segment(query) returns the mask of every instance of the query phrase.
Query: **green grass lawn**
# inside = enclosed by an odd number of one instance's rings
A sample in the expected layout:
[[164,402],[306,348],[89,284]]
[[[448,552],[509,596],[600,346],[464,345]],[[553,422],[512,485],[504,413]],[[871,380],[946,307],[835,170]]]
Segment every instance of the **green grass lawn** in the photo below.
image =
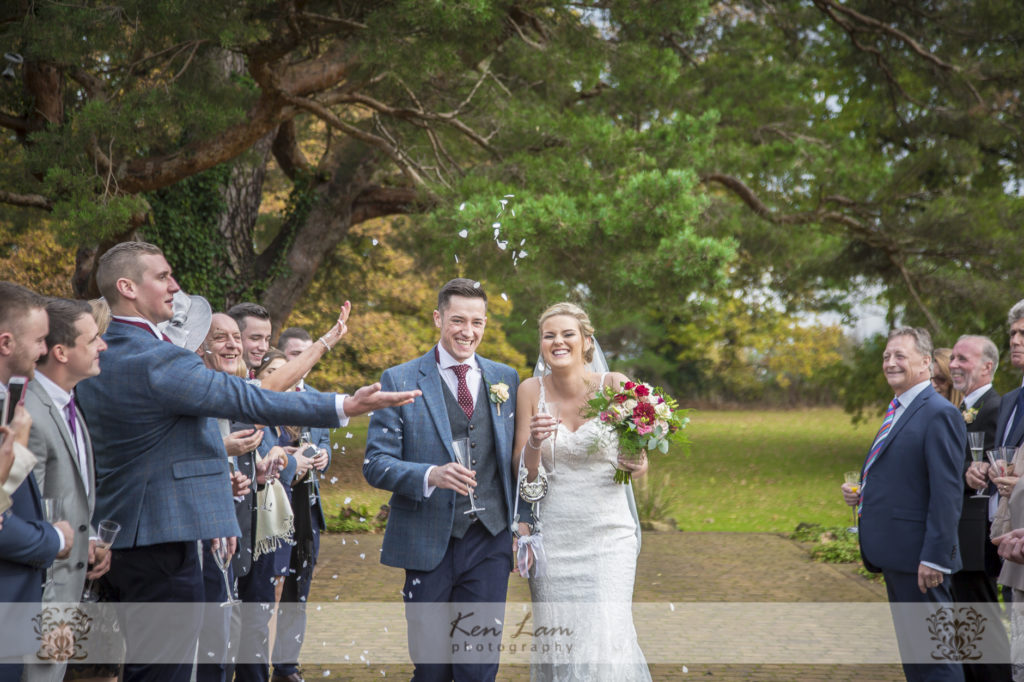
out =
[[[836,407],[787,411],[694,411],[688,429],[693,443],[689,455],[671,453],[653,458],[648,486],[661,487],[666,473],[671,477],[668,489],[659,492],[670,500],[665,514],[675,519],[679,528],[688,531],[755,531],[790,532],[802,521],[831,525],[849,525],[852,512],[842,502],[839,489],[844,471],[859,469],[876,428],[870,424],[854,427],[846,414]],[[349,428],[335,430],[336,451],[321,486],[327,514],[336,519],[343,508],[365,508],[372,516],[390,495],[367,485],[361,472],[368,418],[353,419]]]

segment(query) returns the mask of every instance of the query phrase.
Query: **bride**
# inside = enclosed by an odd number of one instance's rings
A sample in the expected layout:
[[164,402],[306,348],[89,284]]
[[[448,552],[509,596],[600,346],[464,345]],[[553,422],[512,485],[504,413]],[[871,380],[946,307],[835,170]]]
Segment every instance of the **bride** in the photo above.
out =
[[[630,486],[613,482],[613,468],[629,470],[634,478],[647,472],[647,459],[632,461],[620,459],[614,434],[600,420],[581,417],[588,400],[603,386],[619,386],[629,379],[620,373],[591,371],[595,350],[594,331],[586,312],[572,303],[559,303],[548,308],[539,319],[541,361],[545,370],[520,384],[517,394],[515,452],[526,471],[524,488],[532,487],[532,500],[546,487],[543,497],[534,504],[535,529],[543,537],[543,549],[537,552],[537,575],[530,579],[535,631],[550,633],[547,654],[533,656],[531,680],[651,680],[632,620],[631,607],[640,532],[631,504]],[[561,419],[550,416],[556,403]],[[519,532],[524,535],[531,529],[520,523]]]

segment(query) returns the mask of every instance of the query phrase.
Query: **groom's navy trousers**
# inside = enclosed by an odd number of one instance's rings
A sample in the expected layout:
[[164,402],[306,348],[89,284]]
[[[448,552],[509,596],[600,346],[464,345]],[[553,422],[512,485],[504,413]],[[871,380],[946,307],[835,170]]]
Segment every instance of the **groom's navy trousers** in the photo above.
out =
[[[407,569],[403,595],[406,604],[436,604],[436,607],[406,608],[410,654],[416,665],[413,680],[417,682],[466,681],[494,680],[498,670],[500,634],[496,637],[461,636],[457,624],[461,615],[468,630],[474,625],[489,625],[500,630],[503,617],[511,564],[511,533],[506,529],[494,536],[478,521],[470,526],[463,538],[451,538],[441,563],[432,571],[419,571]],[[456,662],[434,663],[446,657],[454,658]],[[482,606],[466,608],[469,603]],[[460,651],[453,653],[453,647],[459,647]],[[478,650],[479,645],[485,647],[483,652]],[[459,660],[471,661],[460,665]],[[493,641],[495,649],[489,650]]]

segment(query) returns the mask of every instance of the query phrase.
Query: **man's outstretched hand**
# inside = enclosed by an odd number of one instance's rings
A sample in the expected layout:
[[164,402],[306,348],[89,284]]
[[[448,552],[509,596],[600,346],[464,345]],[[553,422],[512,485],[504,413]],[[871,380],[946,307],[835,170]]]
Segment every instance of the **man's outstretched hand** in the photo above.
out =
[[362,387],[353,394],[346,397],[344,403],[344,409],[346,416],[351,417],[388,407],[396,407],[412,403],[415,399],[423,394],[420,390],[393,392],[382,391],[380,382],[371,385]]

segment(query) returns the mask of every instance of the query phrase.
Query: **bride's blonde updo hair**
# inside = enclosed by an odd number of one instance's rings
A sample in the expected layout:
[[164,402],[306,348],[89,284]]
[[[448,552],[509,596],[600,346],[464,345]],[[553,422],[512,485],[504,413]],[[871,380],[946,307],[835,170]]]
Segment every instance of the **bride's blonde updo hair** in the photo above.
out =
[[[592,339],[595,331],[588,315],[580,306],[569,302],[560,302],[549,307],[543,312],[538,320],[538,329],[540,330],[546,320],[552,317],[561,315],[570,316],[576,319],[579,325],[581,333],[585,338]],[[587,363],[592,362],[595,352],[593,342],[590,347],[584,351],[583,359]]]

